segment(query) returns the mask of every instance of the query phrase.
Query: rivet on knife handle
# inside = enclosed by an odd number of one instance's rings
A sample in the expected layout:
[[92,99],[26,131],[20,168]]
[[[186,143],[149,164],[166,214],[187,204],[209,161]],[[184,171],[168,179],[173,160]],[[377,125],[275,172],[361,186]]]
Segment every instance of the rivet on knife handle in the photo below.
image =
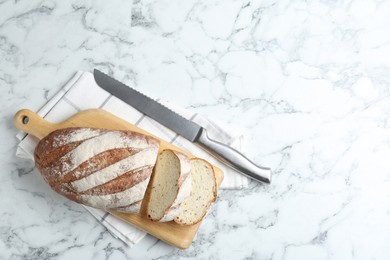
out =
[[255,180],[267,183],[271,183],[271,169],[269,168],[258,166],[256,165],[238,151],[222,143],[216,141],[209,138],[205,129],[202,129],[199,136],[196,141],[197,143],[205,148],[212,153],[213,156],[222,161],[232,168]]

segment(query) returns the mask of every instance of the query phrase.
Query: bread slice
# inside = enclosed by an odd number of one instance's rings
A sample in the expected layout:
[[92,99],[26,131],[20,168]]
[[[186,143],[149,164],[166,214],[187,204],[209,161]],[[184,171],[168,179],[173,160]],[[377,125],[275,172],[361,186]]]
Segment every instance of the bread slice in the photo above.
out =
[[146,214],[151,220],[163,222],[171,221],[178,215],[179,207],[183,201],[185,199],[190,195],[191,187],[190,160],[186,155],[172,150],[164,150],[159,155],[155,166],[153,175],[148,189],[150,193],[149,197],[146,201]]
[[191,166],[191,177],[192,179],[190,196],[181,204],[178,215],[174,220],[177,223],[183,225],[192,225],[197,223],[201,221],[206,214],[212,202],[216,201],[217,193],[217,185],[215,175],[213,168],[210,163],[202,159],[196,158],[190,160]]

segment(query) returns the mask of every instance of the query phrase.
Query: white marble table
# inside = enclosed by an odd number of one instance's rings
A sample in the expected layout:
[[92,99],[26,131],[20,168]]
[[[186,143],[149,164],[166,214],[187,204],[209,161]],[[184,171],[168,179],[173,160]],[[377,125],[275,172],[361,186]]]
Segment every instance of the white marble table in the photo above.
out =
[[[390,259],[390,1],[290,1],[286,0],[232,1],[151,0],[131,1],[2,1],[0,5],[0,98],[2,109],[0,120],[0,259],[27,258],[92,259],[183,259]],[[255,161],[274,168],[273,183],[269,186],[251,183],[249,189],[224,191],[201,226],[196,240],[188,250],[181,251],[149,236],[131,249],[110,235],[97,221],[78,205],[62,198],[49,189],[31,163],[15,157],[16,131],[12,123],[13,114],[20,108],[39,109],[78,69],[90,71],[94,68],[99,68],[153,96],[241,128],[247,139],[246,154]]]

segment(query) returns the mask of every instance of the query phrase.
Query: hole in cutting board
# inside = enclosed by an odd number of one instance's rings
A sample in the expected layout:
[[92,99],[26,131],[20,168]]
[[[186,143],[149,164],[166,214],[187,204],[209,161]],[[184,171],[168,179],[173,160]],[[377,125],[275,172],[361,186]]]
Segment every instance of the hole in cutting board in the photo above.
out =
[[27,124],[29,121],[29,117],[27,116],[23,116],[22,121],[23,124]]

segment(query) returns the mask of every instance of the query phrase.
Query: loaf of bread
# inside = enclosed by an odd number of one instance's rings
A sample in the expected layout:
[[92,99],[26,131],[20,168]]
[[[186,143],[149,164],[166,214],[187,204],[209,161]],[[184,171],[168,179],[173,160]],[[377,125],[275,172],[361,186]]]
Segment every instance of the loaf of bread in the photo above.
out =
[[157,157],[160,144],[158,139],[131,131],[119,131],[89,128],[67,128],[54,131],[40,141],[37,146],[34,153],[36,166],[47,183],[57,192],[76,202],[93,207],[107,210],[112,209],[125,212],[134,213],[138,212],[152,173]]
[[215,175],[213,168],[210,163],[202,159],[196,158],[190,160],[191,168],[191,189],[190,196],[184,200],[179,209],[178,215],[174,219],[175,222],[184,225],[192,225],[197,223],[201,221],[206,214],[211,204],[216,200],[217,194],[217,185]]
[[74,201],[85,205],[101,209],[143,214],[155,221],[174,221],[182,225],[192,225],[200,222],[207,212],[211,203],[215,201],[217,194],[217,185],[214,170],[211,164],[202,159],[196,158],[190,159],[182,153],[171,150],[164,150],[159,154],[160,144],[159,140],[150,136],[130,131],[109,130],[90,128],[66,128],[52,132],[38,143],[34,153],[36,167],[53,190]]
[[152,220],[161,222],[172,221],[178,214],[181,203],[190,195],[191,187],[191,167],[189,158],[184,154],[170,150],[164,150],[159,155],[154,170],[150,185],[148,189],[150,194],[144,202],[146,205],[147,216]]

